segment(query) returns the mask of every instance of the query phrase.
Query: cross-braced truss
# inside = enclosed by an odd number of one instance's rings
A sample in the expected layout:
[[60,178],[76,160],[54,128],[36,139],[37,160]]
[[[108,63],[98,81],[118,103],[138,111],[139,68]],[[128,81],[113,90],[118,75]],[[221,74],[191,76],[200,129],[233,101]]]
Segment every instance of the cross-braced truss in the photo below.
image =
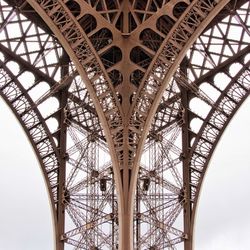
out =
[[201,185],[210,158],[226,126],[244,100],[248,97],[250,89],[250,3],[246,0],[167,0],[120,1],[98,0],[14,0],[0,0],[0,94],[11,108],[26,132],[37,155],[46,181],[51,201],[54,221],[56,250],[71,249],[139,249],[180,249],[191,250],[195,213]]

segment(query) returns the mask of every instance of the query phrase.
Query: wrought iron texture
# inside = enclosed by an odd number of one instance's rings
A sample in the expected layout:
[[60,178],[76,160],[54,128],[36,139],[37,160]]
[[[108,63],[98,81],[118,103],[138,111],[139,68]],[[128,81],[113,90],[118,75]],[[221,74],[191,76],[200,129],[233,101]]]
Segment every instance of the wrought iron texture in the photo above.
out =
[[89,0],[23,0],[9,1],[0,1],[0,40],[1,62],[0,93],[17,117],[29,138],[39,159],[49,192],[54,219],[56,249],[179,249],[191,250],[194,219],[200,188],[208,163],[220,137],[231,118],[249,94],[250,83],[249,66],[250,38],[249,1],[185,0],[125,1]]

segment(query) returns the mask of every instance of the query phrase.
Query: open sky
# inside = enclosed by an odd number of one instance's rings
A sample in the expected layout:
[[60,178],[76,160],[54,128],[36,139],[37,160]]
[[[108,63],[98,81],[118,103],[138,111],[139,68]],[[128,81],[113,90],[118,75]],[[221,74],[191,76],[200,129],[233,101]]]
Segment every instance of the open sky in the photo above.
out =
[[[229,126],[222,139],[210,164],[209,170],[204,183],[196,221],[195,246],[194,250],[244,250],[249,249],[250,241],[250,158],[250,99],[248,99]],[[40,170],[36,158],[30,145],[29,144],[25,135],[14,116],[2,101],[0,101],[0,193],[1,200],[0,213],[0,250],[53,250],[53,231],[50,210],[46,190]]]
[[38,162],[32,148],[21,127],[16,119],[7,106],[1,100],[0,105],[0,193],[1,200],[0,211],[0,250],[53,250],[53,233],[50,210],[47,193]]
[[217,147],[209,166],[200,198],[199,208],[196,221],[195,246],[195,250],[245,250],[250,249],[250,198],[250,143],[250,99],[248,98],[237,113],[229,125]]

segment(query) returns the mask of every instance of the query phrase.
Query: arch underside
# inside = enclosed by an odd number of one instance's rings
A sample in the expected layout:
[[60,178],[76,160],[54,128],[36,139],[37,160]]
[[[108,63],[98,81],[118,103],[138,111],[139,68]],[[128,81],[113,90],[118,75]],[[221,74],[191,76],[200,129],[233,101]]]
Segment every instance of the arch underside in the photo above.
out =
[[[131,221],[131,249],[192,249],[192,232],[196,208],[202,182],[211,156],[222,134],[232,117],[249,94],[250,88],[250,5],[249,1],[231,1],[225,6],[217,7],[219,1],[130,1],[128,6],[121,1],[30,1],[38,5],[32,7],[25,1],[2,1],[0,13],[1,26],[0,39],[0,94],[13,111],[24,129],[39,159],[51,199],[56,235],[56,249],[130,249],[120,243],[123,237],[123,213],[128,214]],[[131,38],[136,45],[127,45],[120,41]],[[126,206],[132,206],[132,212],[125,210]],[[43,8],[39,13],[32,8]],[[123,65],[129,60],[126,71]],[[126,26],[126,14],[130,21]]]

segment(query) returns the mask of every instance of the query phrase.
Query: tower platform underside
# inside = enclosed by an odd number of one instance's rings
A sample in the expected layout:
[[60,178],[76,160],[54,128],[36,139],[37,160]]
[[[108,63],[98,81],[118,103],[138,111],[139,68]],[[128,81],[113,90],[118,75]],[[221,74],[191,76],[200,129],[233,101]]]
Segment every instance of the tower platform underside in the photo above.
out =
[[27,135],[37,155],[46,183],[50,199],[55,231],[55,250],[79,249],[98,250],[157,250],[164,249],[193,250],[193,232],[196,209],[201,187],[208,164],[215,148],[228,123],[250,93],[250,2],[246,0],[59,0],[1,0],[0,5],[0,94],[15,114]]

